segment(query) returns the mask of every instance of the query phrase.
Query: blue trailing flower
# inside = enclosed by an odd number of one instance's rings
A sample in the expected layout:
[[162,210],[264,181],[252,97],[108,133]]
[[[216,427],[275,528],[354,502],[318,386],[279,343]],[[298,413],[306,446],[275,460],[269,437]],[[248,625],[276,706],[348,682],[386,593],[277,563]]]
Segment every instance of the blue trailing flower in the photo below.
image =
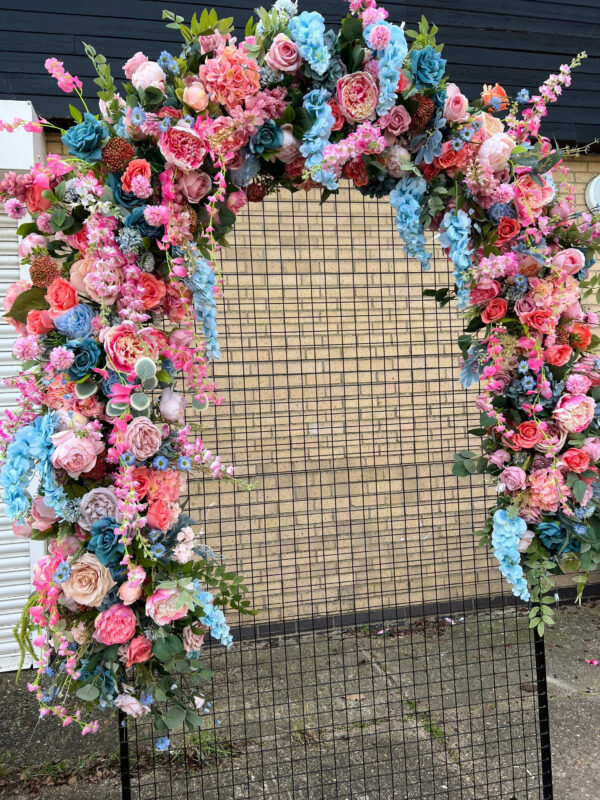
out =
[[185,257],[188,274],[184,280],[185,285],[192,291],[192,297],[195,314],[202,327],[206,342],[205,352],[208,359],[218,359],[221,355],[217,327],[217,304],[213,289],[216,280],[214,272],[207,259],[201,256],[197,249],[189,247],[185,253]]
[[461,210],[454,210],[446,213],[440,226],[440,242],[442,247],[450,249],[448,255],[455,268],[453,273],[457,290],[458,303],[460,310],[465,308],[469,298],[469,291],[467,287],[467,278],[471,263],[471,257],[472,251],[469,247],[469,239],[471,228],[471,221],[467,213]]
[[318,75],[324,75],[329,66],[331,56],[325,41],[325,22],[323,16],[315,11],[311,12],[303,11],[301,14],[290,19],[288,25],[292,38],[297,45],[301,55]]
[[427,164],[431,164],[435,158],[442,154],[442,128],[446,126],[446,121],[441,112],[438,112],[435,118],[427,129],[421,134],[415,137],[411,143],[411,150],[416,152],[415,164],[419,165],[423,161]]
[[334,116],[328,102],[330,95],[325,89],[318,89],[310,92],[303,98],[303,106],[315,121],[309,130],[305,132],[299,152],[306,158],[305,167],[309,169],[314,180],[326,188],[332,190],[337,189],[338,185],[335,175],[330,171],[320,167],[323,159],[322,154],[323,149],[328,142],[334,122]]
[[387,46],[382,50],[375,51],[378,65],[379,97],[377,108],[377,114],[381,116],[388,112],[395,104],[397,99],[397,88],[403,63],[408,52],[408,48],[403,30],[399,27],[383,20],[367,26],[364,30],[363,35],[365,43],[370,47],[370,33],[375,26],[387,28],[390,32],[391,38]]
[[493,516],[492,541],[493,550],[500,566],[500,572],[513,587],[513,595],[525,601],[530,599],[527,582],[520,564],[520,554],[518,548],[521,537],[525,534],[527,527],[526,521],[516,515],[516,510],[511,509],[511,513],[504,509],[499,509]]
[[396,212],[395,225],[404,243],[405,252],[410,256],[419,260],[424,271],[429,269],[431,254],[425,248],[426,240],[423,227],[420,221],[421,202],[426,189],[426,183],[423,178],[415,176],[405,176],[398,181],[395,189],[390,194],[390,203]]
[[481,355],[485,352],[485,348],[480,344],[475,344],[468,350],[467,357],[464,361],[459,374],[459,382],[466,390],[479,381],[483,373],[484,365]]

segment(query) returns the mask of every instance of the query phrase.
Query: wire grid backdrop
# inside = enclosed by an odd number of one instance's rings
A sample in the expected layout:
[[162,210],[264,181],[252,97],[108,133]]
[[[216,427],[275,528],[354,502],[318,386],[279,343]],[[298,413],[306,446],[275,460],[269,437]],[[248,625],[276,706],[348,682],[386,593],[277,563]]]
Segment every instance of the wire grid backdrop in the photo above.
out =
[[251,492],[206,481],[190,483],[190,515],[204,522],[206,542],[247,579],[257,618],[231,618],[236,643],[230,651],[208,645],[203,663],[213,669],[212,710],[201,733],[172,732],[170,753],[155,753],[153,732],[145,721],[129,722],[130,796],[136,800],[197,798],[235,800],[239,798],[463,800],[552,798],[543,667],[543,644],[533,642],[525,610],[506,596],[494,562],[471,534],[483,521],[489,501],[481,478],[459,479],[450,474],[454,451],[478,446],[466,431],[478,425],[474,394],[459,387],[456,339],[463,327],[454,305],[440,310],[422,290],[451,284],[451,267],[435,246],[433,270],[425,273],[403,254],[387,201],[365,198],[347,185],[321,207],[317,192],[270,197],[239,212],[231,248],[222,255],[226,286],[219,319],[223,356],[213,371],[228,404],[202,414],[205,441],[255,487]]

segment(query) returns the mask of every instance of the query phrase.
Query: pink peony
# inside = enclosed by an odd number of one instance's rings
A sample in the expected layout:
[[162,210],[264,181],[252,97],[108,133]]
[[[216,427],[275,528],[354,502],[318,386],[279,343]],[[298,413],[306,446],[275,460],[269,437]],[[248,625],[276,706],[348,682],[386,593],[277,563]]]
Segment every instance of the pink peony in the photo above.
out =
[[54,449],[51,456],[52,465],[58,469],[64,469],[71,478],[78,479],[82,473],[90,472],[96,464],[97,456],[104,451],[105,447],[103,442],[90,437],[76,436],[73,430],[68,429],[53,434],[51,438],[54,445]]
[[107,357],[108,366],[116,371],[128,373],[132,371],[136,363],[141,357],[146,356],[154,360],[158,359],[159,349],[157,342],[150,333],[150,329],[138,331],[135,325],[125,322],[102,331],[101,338]]
[[94,621],[94,629],[93,638],[102,644],[109,646],[115,644],[122,644],[128,642],[134,635],[137,623],[137,618],[133,611],[128,607],[122,604],[115,604],[99,614]]
[[370,73],[360,71],[342,77],[337,81],[336,90],[337,103],[344,117],[351,122],[362,122],[372,117],[378,102],[378,90],[376,81]]
[[212,185],[212,179],[208,174],[202,171],[193,171],[180,174],[177,179],[176,184],[177,189],[182,193],[187,201],[196,204],[210,192]]
[[526,478],[527,476],[524,470],[516,466],[514,466],[505,468],[500,475],[500,480],[505,487],[507,491],[512,492],[519,491],[525,488]]
[[146,55],[142,52],[138,50],[123,66],[123,70],[128,80],[131,80],[134,74],[138,68],[149,61]]
[[135,89],[144,91],[149,88],[158,88],[164,95],[165,89],[165,84],[166,76],[158,63],[151,61],[145,61],[139,65],[131,77],[131,81]]
[[481,146],[477,155],[479,161],[484,167],[488,167],[494,172],[498,172],[504,169],[516,144],[514,139],[504,133],[496,133],[489,137]]
[[526,174],[519,177],[514,186],[515,201],[520,221],[522,225],[529,225],[539,217],[544,207],[551,203],[555,195],[555,189],[541,177],[539,178],[542,183],[541,187],[530,174]]
[[126,433],[126,439],[131,451],[138,461],[144,461],[156,454],[162,443],[162,436],[159,428],[155,425],[146,416],[140,416],[132,420],[128,425]]
[[563,271],[570,275],[574,275],[585,267],[585,256],[583,252],[575,248],[569,248],[556,254],[552,259],[552,263],[558,270]]
[[177,167],[186,172],[196,170],[201,167],[207,152],[204,142],[198,133],[184,124],[179,124],[162,134],[158,142],[160,150],[167,163]]
[[176,609],[176,600],[178,596],[178,592],[174,589],[158,589],[148,597],[146,601],[146,613],[153,619],[156,624],[160,626],[169,624],[174,621],[183,618],[189,612],[185,605]]
[[289,37],[282,33],[278,33],[275,37],[270,48],[265,57],[265,61],[269,67],[274,70],[286,73],[295,73],[300,66],[302,59],[298,47]]
[[595,401],[591,397],[579,394],[575,395],[565,395],[561,397],[553,413],[553,415],[563,429],[570,433],[578,433],[584,431],[589,425],[594,417]]
[[444,107],[443,115],[446,120],[450,122],[462,122],[467,120],[468,116],[468,100],[466,96],[461,93],[459,87],[453,83],[449,83],[446,88],[446,99]]

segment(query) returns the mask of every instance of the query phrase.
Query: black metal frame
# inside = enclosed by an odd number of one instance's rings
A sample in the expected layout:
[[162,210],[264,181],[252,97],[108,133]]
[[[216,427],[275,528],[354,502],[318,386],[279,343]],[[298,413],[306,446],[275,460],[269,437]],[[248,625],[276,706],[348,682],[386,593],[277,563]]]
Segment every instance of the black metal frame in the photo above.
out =
[[[412,464],[405,465],[406,440],[393,441],[395,420],[389,420],[393,389],[411,391],[414,425],[431,427],[414,440],[414,474],[423,460],[435,465],[446,458],[442,480],[452,488],[447,452],[433,438],[444,435],[459,450],[467,428],[477,424],[471,399],[449,376],[434,367],[427,394],[413,387],[413,372],[442,358],[461,327],[453,310],[434,311],[421,289],[443,284],[449,269],[445,258],[436,257],[436,278],[412,271],[410,284],[403,284],[409,266],[396,241],[390,246],[380,230],[393,230],[389,206],[366,199],[354,221],[348,219],[357,202],[355,191],[345,188],[323,207],[320,230],[311,215],[320,213],[314,197],[271,201],[238,215],[232,261],[225,269],[230,281],[220,325],[224,347],[223,361],[216,365],[218,385],[232,400],[214,416],[215,450],[238,464],[240,474],[269,481],[269,490],[205,498],[192,487],[191,504],[201,517],[214,497],[218,521],[207,522],[207,541],[252,583],[252,571],[268,568],[267,587],[283,581],[287,542],[298,574],[288,585],[302,598],[308,613],[280,606],[278,597],[253,621],[234,630],[235,649],[224,660],[217,647],[208,649],[222,675],[245,670],[244,698],[226,696],[215,701],[216,713],[255,731],[245,743],[260,742],[260,749],[240,753],[248,767],[212,765],[176,771],[170,758],[148,753],[155,739],[143,722],[119,724],[123,800],[203,798],[210,800],[282,796],[302,800],[369,797],[460,800],[470,779],[486,799],[549,800],[553,797],[544,641],[532,635],[514,598],[501,594],[491,558],[488,577],[476,580],[460,563],[476,557],[470,531],[478,526],[488,502],[481,485],[473,484],[470,508],[434,500],[434,481],[425,482],[424,490],[392,489],[391,468],[408,481]],[[331,552],[348,561],[348,575],[359,574],[361,561],[371,551],[401,567],[410,558],[416,585],[409,603],[400,602],[397,586],[385,591],[376,572],[354,587],[342,569],[324,570],[325,614],[312,588],[313,566],[305,548],[322,546],[325,558],[326,534],[307,539],[309,479],[316,481],[315,494],[343,520]],[[309,461],[306,428],[313,418],[312,392],[334,393],[343,380],[342,413],[329,397],[329,416],[345,425],[342,443],[371,429],[381,455],[372,457],[374,474],[381,464],[388,474],[373,481],[362,463],[329,473]],[[438,563],[421,560],[421,544],[408,546],[400,536],[390,554],[379,535],[379,527],[420,525],[422,504],[426,520],[439,518],[447,531],[457,518],[463,529],[454,564],[448,551],[441,576],[429,598],[418,586]],[[346,356],[333,353],[348,321],[350,313],[367,344],[388,351],[395,366],[381,368],[375,381],[371,356],[363,358],[361,374],[345,376]],[[288,700],[290,732],[295,721],[311,734],[312,716],[325,728],[327,742],[281,740],[266,723],[286,709],[284,694],[273,676],[284,661],[286,683],[302,696],[300,711]],[[291,510],[280,515],[279,570],[249,544],[248,526],[256,519],[255,547],[268,549],[266,526],[272,502],[288,502],[281,483],[292,488]],[[252,395],[258,372],[271,384],[301,376],[300,386],[282,404],[263,411]],[[357,638],[363,625],[369,630],[367,644],[396,670],[377,693],[370,683],[382,677],[372,669],[361,685],[364,649]],[[378,709],[387,704],[389,716],[381,725],[355,708],[335,712],[333,699],[354,695],[357,686]],[[278,455],[247,441],[257,434],[297,440],[282,470]],[[454,745],[422,744],[410,725],[435,731],[439,720],[448,725]],[[314,355],[285,356],[284,342],[294,344],[312,324]],[[397,343],[370,335],[379,326],[394,337],[407,336],[412,357],[401,356]],[[260,794],[259,782],[271,774],[294,793]],[[414,764],[394,764],[394,751],[405,739],[413,749]],[[360,514],[374,519],[374,534],[352,519],[350,497],[357,499]],[[307,242],[327,274],[290,248]],[[240,347],[245,335],[253,342],[245,361],[233,359],[227,348]],[[453,774],[453,748],[467,763],[465,782]],[[462,615],[479,622],[445,628],[444,618]],[[535,684],[535,693],[522,702],[520,686],[525,675]],[[431,770],[443,776],[421,790],[414,785]],[[152,768],[146,783],[136,760],[142,752]],[[427,637],[425,618],[441,632],[440,645]],[[362,391],[368,391],[364,420],[354,412]],[[332,712],[322,711],[318,700],[324,687]],[[285,306],[295,298],[303,302],[302,314]],[[344,727],[356,733],[340,743],[336,737]],[[338,642],[348,662],[339,674]],[[279,246],[267,245],[266,232],[279,235]],[[344,300],[341,291],[350,283],[355,301]],[[358,268],[350,267],[342,252],[351,252]],[[391,632],[389,638],[377,639],[378,628]],[[189,745],[184,733],[179,744],[185,753]],[[426,349],[419,355],[425,333],[429,334]],[[328,595],[329,581],[341,591]],[[447,404],[456,414],[445,421]],[[320,358],[331,372],[323,377]],[[328,659],[335,676],[323,669]],[[482,712],[471,710],[481,700]],[[267,296],[257,301],[258,288]]]

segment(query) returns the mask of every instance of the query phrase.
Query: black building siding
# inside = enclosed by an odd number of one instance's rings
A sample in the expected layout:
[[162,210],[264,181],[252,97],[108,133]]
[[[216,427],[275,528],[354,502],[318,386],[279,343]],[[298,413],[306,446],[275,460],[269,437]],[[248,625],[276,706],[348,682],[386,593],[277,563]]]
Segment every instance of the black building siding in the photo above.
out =
[[[431,0],[402,2],[389,0],[386,5],[394,22],[406,21],[407,28],[413,28],[422,14],[438,25],[451,79],[470,97],[478,97],[483,83],[501,83],[511,94],[524,87],[533,92],[544,78],[582,49],[590,56],[574,74],[573,85],[551,110],[544,131],[560,141],[585,143],[600,135],[600,0]],[[203,5],[185,0],[97,0],[93,3],[88,0],[24,0],[18,7],[15,0],[0,0],[0,96],[18,99],[31,99],[39,114],[48,118],[64,118],[69,101],[44,70],[44,61],[49,55],[64,60],[66,69],[81,78],[89,96],[94,94],[93,74],[80,42],[90,42],[111,61],[117,83],[122,77],[121,64],[134,52],[141,49],[151,58],[156,58],[162,49],[178,50],[179,32],[167,29],[160,17],[164,6],[188,18]],[[347,10],[343,0],[300,0],[300,9],[319,9],[333,26]],[[242,29],[255,4],[250,0],[230,0],[216,6],[222,16],[234,16],[237,25]]]

